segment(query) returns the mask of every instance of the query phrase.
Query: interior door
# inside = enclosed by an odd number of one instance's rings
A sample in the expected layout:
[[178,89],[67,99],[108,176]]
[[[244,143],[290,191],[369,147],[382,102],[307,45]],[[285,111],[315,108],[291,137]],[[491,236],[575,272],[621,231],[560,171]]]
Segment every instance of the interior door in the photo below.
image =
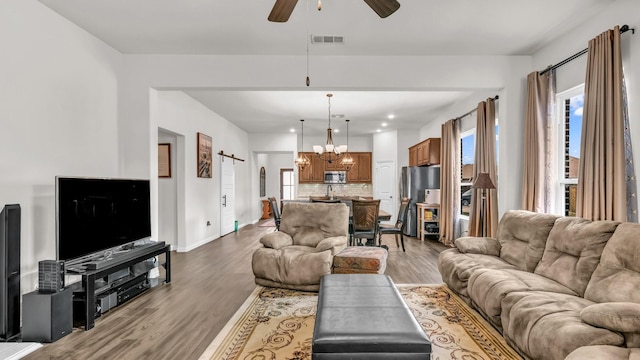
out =
[[396,177],[394,161],[377,161],[376,164],[375,193],[375,198],[380,200],[380,209],[384,210],[392,215],[390,223],[395,223],[397,215],[397,206],[395,197],[396,181]]
[[221,237],[235,230],[235,177],[233,160],[220,155],[221,182],[220,180],[221,187],[220,196],[221,196],[220,203],[220,213],[221,217],[220,222],[220,229]]

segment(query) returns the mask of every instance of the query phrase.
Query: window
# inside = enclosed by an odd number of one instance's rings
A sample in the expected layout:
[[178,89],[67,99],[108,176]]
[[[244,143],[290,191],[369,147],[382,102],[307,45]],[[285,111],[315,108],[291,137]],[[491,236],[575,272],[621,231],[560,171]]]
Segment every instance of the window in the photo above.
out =
[[280,200],[293,200],[295,197],[295,190],[294,173],[293,169],[280,169],[280,181],[281,189]]
[[[461,186],[460,190],[461,198],[461,215],[468,216],[470,211],[471,203],[471,196],[472,192],[471,187],[473,184],[475,149],[475,129],[471,129],[461,134]],[[499,137],[498,135],[499,131],[498,120],[496,119],[495,131],[496,141],[496,173],[497,175]]]
[[556,206],[558,210],[554,212],[568,216],[576,216],[576,199],[578,178],[578,174],[582,125],[582,116],[584,100],[584,87],[581,85],[578,87],[568,90],[557,95],[558,118],[558,182],[559,188]]
[[468,216],[469,214],[471,202],[471,187],[473,183],[475,149],[475,129],[472,129],[461,134],[461,186],[460,190],[461,196],[461,214]]

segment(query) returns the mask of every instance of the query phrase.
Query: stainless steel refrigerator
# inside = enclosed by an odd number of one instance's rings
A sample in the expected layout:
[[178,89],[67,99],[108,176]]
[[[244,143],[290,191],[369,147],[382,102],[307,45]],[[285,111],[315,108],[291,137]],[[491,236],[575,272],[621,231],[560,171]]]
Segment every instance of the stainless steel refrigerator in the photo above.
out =
[[413,237],[417,237],[417,214],[416,203],[424,202],[426,189],[440,189],[440,166],[426,166],[422,167],[414,166],[408,166],[402,168],[400,184],[400,191],[401,197],[406,197],[410,198],[408,215],[407,216],[407,226],[405,227],[404,234]]

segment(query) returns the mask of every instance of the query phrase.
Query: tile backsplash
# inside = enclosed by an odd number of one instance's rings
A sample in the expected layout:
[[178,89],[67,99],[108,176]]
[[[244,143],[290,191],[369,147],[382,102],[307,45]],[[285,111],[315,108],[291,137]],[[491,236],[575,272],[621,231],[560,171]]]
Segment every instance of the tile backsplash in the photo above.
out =
[[[331,184],[334,196],[348,196],[373,197],[373,191],[372,184],[369,183],[365,184]],[[310,196],[324,196],[327,194],[328,184],[298,184],[298,198],[307,198]]]

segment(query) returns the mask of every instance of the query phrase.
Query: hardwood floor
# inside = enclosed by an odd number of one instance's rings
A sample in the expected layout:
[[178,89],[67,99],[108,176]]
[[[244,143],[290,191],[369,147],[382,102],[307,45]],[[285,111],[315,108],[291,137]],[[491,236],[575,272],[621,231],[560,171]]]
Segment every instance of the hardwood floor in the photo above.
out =
[[[258,241],[261,235],[273,231],[274,227],[260,227],[256,224],[243,227],[236,233],[232,233],[186,253],[172,253],[172,282],[167,285],[161,285],[98,318],[93,329],[87,331],[75,327],[73,333],[52,344],[46,344],[40,349],[24,358],[28,360],[41,359],[116,359],[120,360],[137,359],[197,359],[244,301],[255,287],[251,266],[252,251],[261,246]],[[390,247],[386,273],[398,284],[417,283],[441,283],[442,279],[437,269],[437,255],[447,247],[437,242],[429,240],[422,242],[415,238],[405,237],[406,254],[396,247],[393,236],[385,236],[382,242]]]

